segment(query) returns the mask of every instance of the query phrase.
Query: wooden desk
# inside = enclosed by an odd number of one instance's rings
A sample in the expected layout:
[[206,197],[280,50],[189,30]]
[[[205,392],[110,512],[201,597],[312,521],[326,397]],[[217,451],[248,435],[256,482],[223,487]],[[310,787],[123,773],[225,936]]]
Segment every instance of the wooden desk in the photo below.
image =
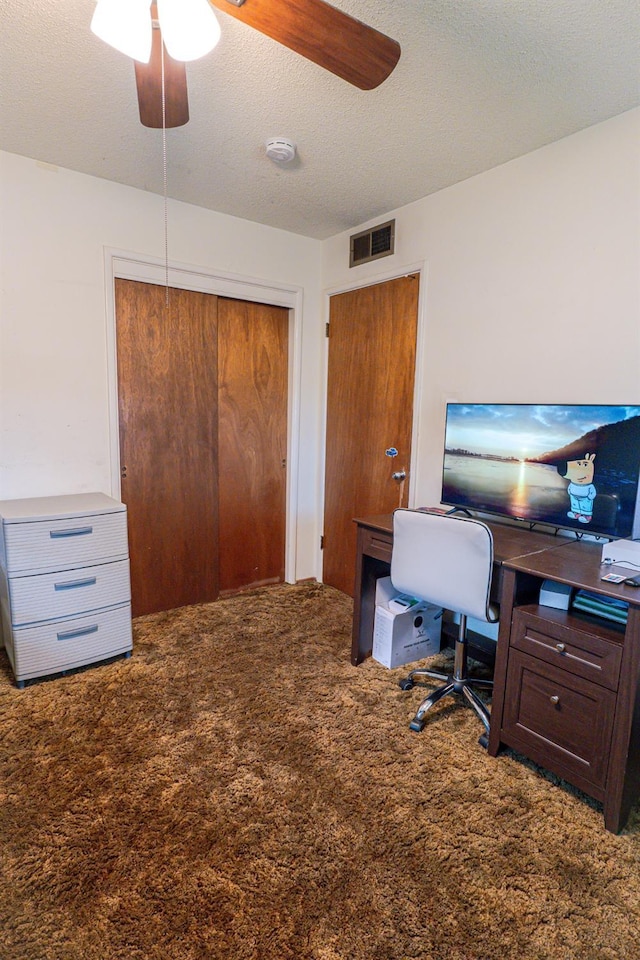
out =
[[[489,523],[494,539],[494,571],[492,598],[500,603],[500,621],[495,664],[488,754],[494,756],[507,745],[602,802],[606,830],[616,833],[622,830],[640,793],[640,589],[602,582],[601,544],[577,541],[498,523]],[[356,584],[351,659],[355,666],[372,653],[376,579],[389,575],[393,538],[392,514],[358,519]],[[564,611],[538,604],[541,581],[549,580],[629,602],[627,625],[614,623],[573,609]]]
[[[377,578],[389,575],[393,540],[393,522],[392,513],[356,519],[357,529],[357,546],[351,662],[356,666],[369,656],[372,652],[375,609],[375,591]],[[488,523],[493,535],[495,568],[492,586],[492,599],[499,604],[502,584],[502,565],[507,560],[559,546],[563,542],[553,535],[498,523]]]
[[[640,596],[636,588],[602,582],[601,544],[571,541],[560,548],[504,562],[500,624],[494,678],[489,754],[495,756],[502,745],[510,746],[603,803],[605,828],[617,834],[624,826],[640,791]],[[538,605],[540,585],[545,579],[627,601],[629,606],[626,626],[572,609],[565,611]]]

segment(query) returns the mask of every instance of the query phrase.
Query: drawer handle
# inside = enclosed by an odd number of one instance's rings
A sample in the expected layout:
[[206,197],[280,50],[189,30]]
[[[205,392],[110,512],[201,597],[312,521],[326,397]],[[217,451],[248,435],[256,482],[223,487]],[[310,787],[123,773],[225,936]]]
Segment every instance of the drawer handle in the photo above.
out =
[[550,702],[554,705],[560,704],[559,703],[560,699],[558,695],[554,695],[550,696]]
[[82,587],[96,585],[97,579],[94,575],[94,577],[61,583],[54,584],[54,591],[60,591]]
[[73,528],[71,529],[50,531],[50,538],[54,539],[78,536],[90,534],[94,531],[92,526],[87,527]]
[[560,642],[558,643],[557,643],[555,648],[557,652],[561,654],[565,652],[566,648],[565,644]]
[[57,636],[57,640],[61,641],[78,638],[87,635],[95,633],[98,631],[98,624],[89,627],[76,629],[58,633]]

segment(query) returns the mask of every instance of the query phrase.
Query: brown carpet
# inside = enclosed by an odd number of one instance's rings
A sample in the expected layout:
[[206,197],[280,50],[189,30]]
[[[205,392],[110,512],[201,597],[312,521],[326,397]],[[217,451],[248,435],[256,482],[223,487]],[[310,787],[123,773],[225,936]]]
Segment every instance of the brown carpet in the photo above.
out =
[[401,692],[396,681],[406,670],[389,671],[371,660],[356,669],[349,664],[351,600],[329,588],[313,584],[272,588],[218,602],[136,620],[133,657],[18,690],[11,681],[4,651],[0,657],[1,828],[0,957],[6,960],[452,960],[615,960],[640,957],[640,817],[636,808],[624,833],[615,837],[604,830],[600,806],[509,751],[493,760],[476,744],[481,726],[469,708],[445,701],[418,736],[407,727],[423,691]]

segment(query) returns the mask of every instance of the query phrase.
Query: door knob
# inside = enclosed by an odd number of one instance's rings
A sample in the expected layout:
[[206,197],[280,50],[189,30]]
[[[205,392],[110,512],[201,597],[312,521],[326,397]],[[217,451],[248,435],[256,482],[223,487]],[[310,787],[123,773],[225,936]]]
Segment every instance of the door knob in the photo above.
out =
[[550,697],[550,701],[554,706],[558,704],[560,699],[558,695],[553,695],[551,696]]
[[392,474],[392,478],[397,481],[399,482],[403,481],[406,477],[406,472],[403,468],[403,470],[395,472]]

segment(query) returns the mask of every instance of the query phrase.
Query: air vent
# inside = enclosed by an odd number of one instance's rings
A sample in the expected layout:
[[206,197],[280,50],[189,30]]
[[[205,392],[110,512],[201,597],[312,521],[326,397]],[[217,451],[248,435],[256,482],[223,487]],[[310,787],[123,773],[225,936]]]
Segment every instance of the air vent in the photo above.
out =
[[395,230],[395,219],[350,237],[350,259],[349,266],[351,267],[383,257],[393,254],[394,250]]

